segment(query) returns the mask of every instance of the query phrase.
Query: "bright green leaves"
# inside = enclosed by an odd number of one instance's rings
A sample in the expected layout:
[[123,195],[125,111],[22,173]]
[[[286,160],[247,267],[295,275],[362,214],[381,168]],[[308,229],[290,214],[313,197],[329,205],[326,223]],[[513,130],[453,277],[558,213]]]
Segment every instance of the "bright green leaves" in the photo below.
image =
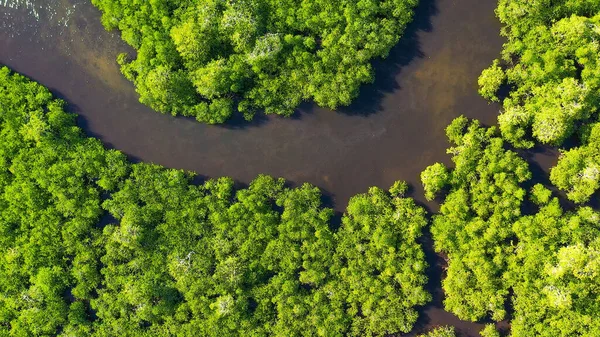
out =
[[569,136],[574,132],[574,122],[582,120],[587,120],[596,110],[592,93],[595,89],[589,87],[573,78],[565,78],[563,81],[554,85],[546,85],[533,89],[534,98],[530,99],[524,108],[533,111],[538,111],[533,116],[532,132],[534,137],[543,143],[557,145],[562,143]]
[[[600,324],[596,318],[600,315],[600,263],[599,241],[600,233],[600,214],[586,206],[567,212],[562,209],[557,198],[552,198],[552,192],[540,184],[534,185],[528,198],[538,207],[529,204],[531,215],[522,215],[521,210],[525,197],[525,191],[521,186],[531,175],[524,160],[505,148],[494,127],[486,129],[464,118],[458,118],[447,129],[447,135],[455,146],[449,149],[456,167],[449,169],[436,164],[427,169],[423,174],[426,191],[442,191],[443,202],[439,214],[434,216],[431,228],[436,249],[447,256],[448,265],[443,285],[446,297],[444,301],[445,308],[461,318],[475,321],[490,317],[498,322],[506,317],[508,300],[512,302],[511,336],[596,336],[600,331]],[[553,172],[551,180],[576,177],[583,166],[572,164],[574,171],[559,171],[560,164]],[[481,332],[482,336],[499,336],[492,324]],[[584,140],[593,142],[597,130],[592,129],[584,135]],[[436,171],[448,173],[444,179],[434,179]],[[567,164],[568,152],[562,159]]]
[[96,226],[101,216],[101,195],[115,188],[128,170],[123,154],[105,150],[97,140],[83,138],[75,123],[74,116],[63,111],[62,102],[54,100],[47,89],[18,75],[11,74],[7,68],[0,68],[0,165],[0,291],[3,295],[0,301],[0,335],[21,335],[54,336],[62,331],[75,334],[85,332],[90,323],[86,313],[89,309],[89,301],[100,284],[98,239],[100,234]]
[[[259,175],[247,188],[236,188],[230,178],[212,179],[200,185],[192,183],[194,175],[180,170],[168,170],[154,164],[128,164],[120,152],[104,149],[99,141],[85,137],[62,107],[44,87],[0,68],[0,214],[0,335],[139,336],[365,336],[410,331],[418,318],[417,308],[431,299],[424,287],[426,283],[424,253],[417,240],[427,222],[424,210],[404,195],[407,183],[396,182],[388,193],[376,188],[353,198],[338,230],[331,227],[333,211],[322,206],[320,190],[308,184],[295,188],[286,187],[284,180]],[[206,109],[225,103],[216,98]]]
[[[103,13],[102,22],[107,29],[120,29],[123,39],[137,50],[136,59],[128,61],[123,57],[119,58],[124,75],[135,83],[141,102],[160,112],[195,117],[198,121],[208,123],[222,123],[237,111],[250,120],[256,111],[289,116],[302,101],[312,99],[319,105],[333,108],[348,104],[357,96],[360,85],[372,81],[373,77],[370,62],[374,57],[385,57],[402,34],[411,17],[418,0],[367,0],[332,4],[328,1],[290,1],[256,0],[224,2],[220,1],[203,1],[179,2],[159,1],[149,2],[109,0],[92,0]],[[230,102],[213,107],[214,101]]]
[[492,101],[500,101],[497,97],[497,93],[501,86],[505,81],[506,77],[505,73],[499,65],[499,60],[495,60],[492,66],[484,70],[478,80],[479,92],[481,96]]
[[447,254],[449,264],[443,286],[446,292],[445,307],[463,319],[478,320],[490,315],[497,320],[503,319],[506,314],[504,304],[508,296],[510,285],[503,281],[503,275],[506,269],[511,248],[507,240],[513,235],[509,225],[520,217],[520,208],[526,192],[518,185],[531,177],[525,161],[515,153],[504,149],[502,139],[498,137],[495,128],[483,128],[476,122],[460,117],[453,121],[446,131],[449,139],[456,145],[448,150],[456,166],[449,171],[439,163],[429,167],[422,174],[423,182],[429,197],[445,188],[448,192],[441,206],[440,214],[434,215],[431,229],[437,251]]
[[545,335],[550,336],[596,336],[600,331],[600,323],[597,319],[600,312],[598,301],[600,297],[600,280],[598,276],[598,266],[600,228],[598,224],[600,214],[589,208],[580,208],[573,212],[564,212],[560,207],[557,199],[553,199],[535,215],[524,217],[513,225],[518,241],[508,281],[513,283],[515,316],[511,323],[513,336]]
[[[430,300],[430,296],[424,288],[427,279],[424,273],[427,266],[422,249],[416,241],[427,222],[424,210],[416,205],[412,199],[404,198],[402,194],[391,195],[378,188],[371,188],[368,194],[357,195],[350,200],[347,212],[342,221],[342,226],[337,235],[339,242],[334,260],[336,273],[339,273],[338,288],[345,292],[348,303],[348,313],[352,317],[361,315],[353,320],[351,336],[362,336],[383,335],[395,332],[407,332],[411,330],[418,316],[415,307],[423,305]],[[395,184],[394,192],[405,192]]]
[[[374,188],[368,194],[354,197],[337,233],[328,227],[333,211],[321,207],[321,195],[318,189],[307,184],[295,189],[284,188],[284,180],[260,176],[246,189],[237,190],[233,199],[231,180],[208,181],[202,188],[189,185],[188,178],[182,171],[167,171],[155,166],[134,165],[131,177],[104,205],[121,223],[105,228],[106,254],[102,259],[106,286],[93,303],[104,323],[102,328],[113,333],[131,325],[130,334],[177,329],[169,323],[179,320],[179,312],[186,312],[179,331],[200,331],[206,336],[237,335],[312,336],[373,335],[410,330],[418,317],[415,307],[426,303],[430,298],[424,287],[426,282],[424,253],[416,241],[426,223],[425,212],[410,199],[402,197],[407,185],[400,183],[394,185],[392,195]],[[143,330],[138,325],[150,325]]]
[[547,204],[550,200],[552,193],[552,192],[541,184],[535,184],[531,190],[530,199],[537,205],[543,205]]
[[588,201],[593,194],[600,188],[600,124],[596,123],[590,125],[584,133],[583,139],[583,145],[563,152],[556,167],[552,168],[550,177],[553,184],[559,188],[566,191],[568,198],[575,202],[580,203]]
[[225,59],[218,59],[209,63],[204,67],[199,69],[192,74],[193,83],[199,93],[205,97],[212,99],[225,95],[231,92],[231,88],[233,84],[233,73],[231,67],[227,65]]
[[421,174],[421,180],[423,184],[425,192],[425,196],[427,200],[433,200],[449,182],[449,175],[448,170],[444,164],[438,163],[428,166]]
[[189,82],[185,73],[181,71],[175,71],[166,66],[159,66],[149,71],[144,77],[138,77],[135,82],[136,83],[138,92],[143,92],[144,94],[140,96],[140,102],[151,106],[155,109],[162,112],[169,112],[173,114],[186,114],[181,107],[193,102],[195,94],[192,87]]
[[456,336],[454,327],[446,326],[440,326],[442,327],[438,327],[431,331],[426,334],[421,335],[418,337],[454,337]]
[[506,80],[510,87],[510,94],[503,102],[504,110],[498,119],[503,137],[515,146],[527,148],[534,146],[535,141],[552,145],[560,145],[577,130],[578,125],[593,120],[600,102],[597,93],[600,88],[600,66],[598,59],[600,48],[597,42],[600,37],[600,16],[595,14],[600,11],[600,5],[593,1],[572,1],[565,3],[551,3],[547,1],[526,2],[522,1],[501,1],[497,11],[501,21],[507,24],[503,31],[509,42],[504,47],[503,58],[507,69],[502,71],[497,60],[490,68],[483,72],[479,80],[481,95],[491,100],[498,101],[496,93],[499,86]]
[[485,328],[479,332],[482,337],[501,337],[500,333],[496,329],[494,325],[495,324],[486,324]]

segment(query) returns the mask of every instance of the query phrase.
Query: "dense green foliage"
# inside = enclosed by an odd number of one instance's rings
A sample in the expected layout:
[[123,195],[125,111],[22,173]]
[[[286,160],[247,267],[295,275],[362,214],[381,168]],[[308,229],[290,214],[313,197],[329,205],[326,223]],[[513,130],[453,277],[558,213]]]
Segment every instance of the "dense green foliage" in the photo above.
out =
[[[489,316],[498,321],[506,318],[508,300],[512,300],[511,336],[600,336],[600,260],[600,213],[586,207],[567,212],[562,209],[557,198],[552,198],[550,191],[538,184],[532,188],[529,199],[540,208],[531,215],[521,215],[526,193],[521,184],[531,176],[526,163],[513,152],[504,148],[495,128],[486,129],[461,117],[455,120],[447,129],[448,136],[455,146],[448,150],[456,167],[449,169],[440,214],[434,216],[431,229],[436,249],[447,256],[448,266],[443,285],[446,294],[445,307],[463,319],[480,320]],[[439,190],[439,179],[424,174],[423,185],[434,184],[433,190]],[[484,333],[490,336],[498,335],[491,326]]]
[[61,102],[53,99],[48,90],[20,76],[10,74],[8,68],[0,68],[0,295],[0,335],[7,336],[9,331],[18,336],[34,336],[53,335],[62,330],[66,336],[77,330],[87,331],[88,303],[101,283],[98,257],[102,249],[97,243],[102,234],[97,224],[102,214],[101,201],[103,193],[114,190],[128,169],[124,156],[114,151],[106,151],[99,141],[84,137],[74,123],[74,116],[63,111]]
[[568,198],[578,203],[586,202],[600,187],[600,123],[595,123],[586,127],[582,135],[582,145],[564,152],[560,156],[557,166],[552,169],[550,178],[553,184],[559,188],[566,191]]
[[[387,191],[375,187],[351,199],[338,227],[332,226],[333,210],[322,206],[320,190],[308,184],[291,189],[284,180],[260,175],[246,188],[236,187],[230,177],[195,184],[193,174],[149,164],[130,164],[119,151],[106,150],[98,140],[84,137],[71,114],[43,87],[0,67],[0,336],[379,336],[410,331],[418,318],[418,309],[432,298],[425,290],[427,264],[419,239],[428,222],[424,209],[405,196],[407,185],[398,181]],[[600,0],[500,0],[497,12],[507,39],[502,56],[478,78],[480,95],[503,104],[498,127],[486,128],[461,116],[446,128],[454,167],[435,162],[420,174],[427,200],[441,200],[440,212],[434,216],[430,227],[435,249],[448,262],[443,279],[445,308],[464,320],[510,320],[511,336],[600,337],[600,213],[587,206],[564,210],[550,190],[538,183],[526,192],[531,173],[525,160],[507,146],[529,148],[538,142],[558,146],[577,132],[582,144],[563,152],[549,179],[575,203],[588,202],[600,186],[600,96]],[[104,26],[121,30],[123,39],[137,50],[136,58],[118,57],[125,75],[135,83],[141,101],[159,111],[193,117],[207,123],[222,123],[236,110],[251,118],[257,109],[288,116],[303,99],[334,108],[350,102],[361,84],[372,80],[371,59],[387,54],[410,20],[416,0],[306,1],[160,1],[92,0],[103,12]],[[453,327],[439,327],[421,337],[455,337]],[[493,323],[480,332],[483,337],[500,337]]]
[[407,188],[405,184],[396,183],[390,190],[391,195],[378,188],[371,188],[368,194],[355,196],[350,200],[346,214],[342,220],[342,227],[337,234],[338,244],[333,269],[341,282],[334,287],[344,291],[347,297],[348,312],[353,316],[362,312],[364,319],[354,319],[352,336],[365,336],[361,331],[372,333],[384,332],[389,333],[401,331],[406,332],[410,331],[418,316],[417,312],[411,309],[430,300],[430,296],[422,287],[426,282],[424,253],[416,241],[427,222],[424,210],[416,206],[412,199],[401,197]]
[[600,104],[600,61],[598,57],[600,53],[600,2],[596,0],[573,0],[563,1],[541,0],[501,0],[496,13],[505,25],[501,33],[509,40],[504,46],[502,57],[505,70],[501,69],[497,61],[488,69],[484,71],[479,81],[481,95],[497,101],[496,93],[503,83],[510,85],[510,94],[503,102],[503,112],[498,118],[503,137],[514,145],[520,147],[532,147],[535,141],[553,145],[559,145],[574,132],[579,124],[597,119],[598,108]]
[[438,327],[431,331],[425,334],[418,336],[421,337],[456,337],[454,327],[446,326],[440,326],[442,327]]
[[326,0],[299,1],[295,0],[187,1],[164,0],[148,1],[116,0],[91,0],[103,12],[102,21],[107,29],[120,29],[123,39],[138,52],[133,60],[122,54],[119,59],[125,77],[134,82],[140,97],[140,101],[161,112],[195,117],[198,121],[210,123],[223,123],[236,109],[250,119],[257,110],[289,116],[302,101],[311,99],[321,106],[335,108],[348,103],[357,96],[360,84],[372,81],[373,76],[370,61],[376,57],[385,57],[396,43],[410,20],[417,0],[370,0],[333,2]]
[[542,206],[537,214],[519,219],[512,227],[517,239],[506,282],[513,285],[514,296],[513,303],[515,313],[511,322],[512,336],[578,336],[591,337],[600,335],[600,258],[600,214],[589,208],[580,208],[573,212],[564,212],[559,205],[558,199],[554,198]]
[[[505,25],[502,32],[508,39],[503,51],[502,62],[497,61],[480,75],[480,95],[492,100],[499,100],[501,85],[507,84],[508,96],[503,101],[503,111],[498,120],[503,137],[514,146],[528,148],[539,142],[552,145],[562,145],[566,139],[577,133],[582,144],[562,152],[557,166],[551,170],[550,180],[557,187],[567,193],[567,197],[577,203],[587,202],[600,186],[600,127],[597,122],[600,103],[600,2],[595,0],[573,0],[563,1],[541,0],[501,0],[496,13]],[[502,272],[502,285],[511,289],[514,312],[511,324],[513,336],[600,336],[600,251],[598,247],[600,239],[600,214],[586,206],[566,213],[549,190],[538,184],[531,191],[530,198],[540,209],[532,215],[519,217],[508,223],[506,229],[510,231],[504,242],[508,264]],[[436,188],[435,180],[430,179],[431,190]]]
[[[445,307],[462,319],[477,320],[486,317],[490,312],[494,319],[499,320],[505,318],[506,312],[504,304],[509,293],[510,284],[503,282],[502,277],[508,265],[508,258],[512,249],[509,239],[512,235],[511,224],[518,219],[521,214],[520,206],[525,196],[525,191],[518,185],[531,177],[525,161],[515,153],[504,149],[502,139],[498,136],[495,128],[486,129],[479,126],[478,121],[468,121],[464,116],[454,120],[447,130],[448,139],[455,145],[448,150],[455,165],[446,176],[445,184],[449,187],[439,214],[434,215],[431,230],[435,243],[436,250],[447,255],[449,264],[443,286],[446,294]],[[438,178],[423,174],[425,190],[439,190],[440,183]],[[424,172],[432,172],[431,166]],[[433,167],[441,167],[441,163]],[[429,187],[432,183],[436,188]]]
[[481,337],[501,337],[500,334],[496,328],[494,324],[486,324],[485,328],[482,330],[480,332]]
[[0,72],[0,322],[0,336],[371,336],[410,331],[418,316],[416,309],[431,298],[424,288],[426,264],[422,248],[417,240],[427,222],[424,210],[404,195],[407,185],[398,182],[387,192],[375,187],[351,199],[339,229],[331,229],[332,210],[321,206],[321,191],[307,184],[297,188],[286,187],[283,180],[260,175],[246,188],[236,188],[230,178],[213,179],[199,185],[192,184],[193,174],[146,164],[129,164],[119,152],[105,150],[99,141],[84,137],[71,114],[64,112],[61,101],[54,100],[47,89],[1,67]]

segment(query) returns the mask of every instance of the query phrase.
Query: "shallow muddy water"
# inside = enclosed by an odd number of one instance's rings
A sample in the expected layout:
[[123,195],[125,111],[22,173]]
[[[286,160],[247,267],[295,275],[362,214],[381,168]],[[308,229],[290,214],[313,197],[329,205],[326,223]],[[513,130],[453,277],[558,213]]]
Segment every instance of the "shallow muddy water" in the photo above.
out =
[[[132,84],[123,78],[115,61],[118,54],[129,49],[115,32],[106,32],[100,25],[99,12],[85,0],[0,0],[0,62],[46,86],[69,103],[70,110],[80,115],[79,123],[90,136],[98,137],[109,147],[121,150],[135,161],[153,162],[169,167],[195,171],[203,177],[230,176],[244,184],[261,173],[285,178],[294,183],[310,182],[323,190],[336,210],[343,211],[351,195],[366,191],[369,186],[389,187],[395,180],[404,180],[412,184],[414,197],[425,204],[418,174],[427,166],[437,161],[448,163],[444,128],[453,118],[462,114],[480,120],[485,124],[494,124],[499,105],[489,104],[477,95],[477,76],[500,52],[503,40],[499,36],[500,25],[494,15],[495,0],[421,0],[415,20],[386,60],[375,61],[376,79],[374,84],[364,86],[355,104],[335,112],[305,103],[291,119],[263,115],[251,123],[235,120],[224,126],[206,126],[189,119],[161,115],[140,104]],[[481,326],[460,321],[440,308],[442,295],[438,289],[435,303],[427,307],[419,329],[444,324],[455,325],[464,336],[476,336]],[[539,151],[533,155],[533,160],[552,162],[554,154]],[[439,267],[432,277],[439,284]],[[434,211],[437,206],[426,204]]]

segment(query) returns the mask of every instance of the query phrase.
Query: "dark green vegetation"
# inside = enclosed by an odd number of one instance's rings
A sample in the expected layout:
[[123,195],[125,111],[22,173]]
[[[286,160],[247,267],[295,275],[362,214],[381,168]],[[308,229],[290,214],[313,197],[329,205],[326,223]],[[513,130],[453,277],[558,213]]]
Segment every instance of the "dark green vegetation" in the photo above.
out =
[[368,336],[410,331],[417,318],[416,307],[425,304],[431,296],[424,290],[426,264],[421,246],[416,241],[426,224],[425,211],[404,195],[407,185],[398,182],[387,192],[376,187],[351,199],[338,230],[331,227],[332,210],[322,206],[320,190],[307,184],[297,188],[286,187],[283,180],[260,175],[246,188],[235,188],[232,179],[222,178],[195,185],[192,174],[148,164],[129,164],[120,152],[105,150],[99,141],[85,137],[75,123],[75,115],[64,112],[61,101],[54,100],[48,89],[0,67],[0,328],[0,336],[326,336]]
[[[458,118],[447,129],[448,137],[455,146],[448,150],[455,164],[455,168],[449,169],[438,163],[424,171],[423,180],[426,191],[442,196],[443,201],[440,213],[434,216],[431,228],[436,250],[447,256],[448,268],[443,284],[446,295],[445,307],[462,319],[475,321],[490,318],[497,321],[511,319],[511,336],[600,336],[600,263],[600,214],[589,207],[583,207],[567,212],[562,209],[557,198],[553,198],[551,192],[541,185],[534,185],[529,195],[534,211],[531,215],[523,215],[521,209],[525,207],[526,190],[521,185],[532,176],[526,162],[506,147],[495,128],[481,128],[476,121]],[[514,311],[509,316],[507,309],[510,300]],[[495,333],[490,326],[485,333],[493,337]]]
[[159,1],[91,0],[103,13],[102,21],[107,29],[120,29],[123,39],[138,52],[132,60],[123,54],[118,58],[125,76],[135,83],[141,102],[161,112],[195,117],[199,121],[209,123],[221,123],[228,119],[234,111],[238,111],[250,120],[257,110],[288,116],[304,100],[313,100],[321,106],[333,108],[350,103],[357,95],[360,85],[374,80],[370,62],[374,57],[385,57],[398,40],[412,16],[412,10],[418,0],[370,0],[333,2],[326,0],[297,1],[293,0],[189,1],[163,0]]
[[504,138],[516,147],[532,147],[536,141],[552,145],[560,145],[575,132],[579,125],[596,120],[600,103],[600,61],[598,57],[600,53],[600,2],[596,0],[571,0],[563,1],[541,0],[501,0],[497,9],[498,16],[505,25],[501,33],[509,40],[504,46],[502,68],[497,60],[489,69],[485,70],[480,78],[480,92],[483,96],[497,101],[498,88],[505,82],[510,88],[508,97],[503,100],[503,111],[498,120]]

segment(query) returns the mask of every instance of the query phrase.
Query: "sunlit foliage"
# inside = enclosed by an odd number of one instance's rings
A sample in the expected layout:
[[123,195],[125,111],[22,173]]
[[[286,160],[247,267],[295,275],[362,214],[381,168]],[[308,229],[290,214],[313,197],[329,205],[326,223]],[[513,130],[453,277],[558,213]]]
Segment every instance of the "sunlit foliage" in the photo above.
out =
[[550,177],[553,184],[559,188],[566,191],[568,198],[578,203],[586,202],[600,187],[600,123],[595,123],[586,127],[582,135],[582,144],[578,147],[563,152],[560,157],[557,166],[552,168]]
[[600,249],[600,214],[590,208],[584,207],[572,212],[563,212],[558,201],[555,197],[543,206],[537,214],[521,218],[512,226],[518,240],[515,244],[514,255],[506,282],[513,284],[514,296],[513,302],[515,313],[511,322],[512,336],[579,336],[590,337],[600,335]]
[[199,121],[209,123],[223,123],[237,110],[249,120],[258,110],[288,116],[303,100],[313,100],[321,106],[333,108],[348,104],[357,96],[360,85],[374,80],[370,61],[376,57],[385,57],[399,39],[411,17],[418,0],[304,1],[291,0],[189,1],[160,0],[154,1],[92,0],[103,13],[102,20],[107,29],[120,29],[123,39],[137,51],[134,59],[121,54],[119,61],[126,77],[135,83],[141,102],[161,112],[195,117]]
[[322,206],[320,190],[308,184],[290,189],[283,180],[260,175],[246,188],[235,187],[232,178],[221,178],[194,185],[194,174],[147,164],[130,164],[118,151],[106,150],[98,140],[86,138],[75,124],[75,116],[64,111],[62,101],[54,100],[48,89],[0,67],[0,295],[0,336],[343,336],[375,336],[410,331],[418,318],[417,308],[428,302],[425,254],[417,240],[427,222],[424,210],[404,195],[407,185],[398,181],[389,192],[376,188],[351,199],[339,229],[332,227],[333,210]]
[[510,92],[508,96],[503,102],[503,110],[498,120],[503,137],[517,147],[531,147],[537,142],[554,145],[560,145],[577,129],[578,125],[592,120],[596,120],[600,103],[600,61],[598,57],[600,53],[600,2],[593,0],[576,0],[562,1],[540,0],[501,0],[496,12],[500,19],[505,25],[501,33],[508,38],[502,54],[503,71],[496,60],[489,69],[484,71],[479,81],[481,95],[492,100],[498,100],[497,91],[503,83],[509,84]]
[[[515,153],[504,149],[504,142],[499,136],[496,128],[483,128],[477,122],[461,117],[454,120],[445,132],[454,146],[448,150],[456,167],[449,169],[440,169],[443,165],[438,163],[426,169],[422,175],[425,191],[440,191],[442,186],[449,191],[444,197],[439,214],[434,215],[431,230],[435,243],[435,249],[447,255],[448,263],[447,275],[443,282],[446,297],[444,303],[446,308],[460,318],[468,320],[478,320],[490,315],[497,320],[502,320],[506,315],[505,302],[508,297],[510,285],[503,280],[512,248],[508,240],[513,234],[509,226],[521,216],[520,206],[525,196],[525,190],[519,185],[531,177],[526,162]],[[449,172],[442,181],[446,186],[440,184],[440,180],[429,174],[435,171]]]
[[454,327],[446,326],[440,326],[442,327],[438,327],[427,333],[419,336],[420,337],[456,337],[455,331]]
[[[448,267],[442,284],[445,291],[445,308],[463,319],[475,321],[491,318],[497,322],[505,319],[511,301],[511,336],[596,336],[600,334],[600,262],[600,213],[588,207],[577,208],[572,211],[564,211],[550,190],[539,184],[533,186],[528,197],[533,204],[528,204],[530,216],[520,213],[525,206],[526,192],[522,186],[531,176],[526,163],[512,151],[506,149],[495,128],[481,128],[477,122],[460,117],[447,128],[447,134],[454,146],[448,150],[455,165],[448,169],[447,185],[443,189],[441,210],[433,219],[431,229],[436,250],[447,256]],[[483,336],[498,336],[498,332],[491,325],[481,332]],[[438,184],[437,179],[423,179],[427,191],[429,183]]]

